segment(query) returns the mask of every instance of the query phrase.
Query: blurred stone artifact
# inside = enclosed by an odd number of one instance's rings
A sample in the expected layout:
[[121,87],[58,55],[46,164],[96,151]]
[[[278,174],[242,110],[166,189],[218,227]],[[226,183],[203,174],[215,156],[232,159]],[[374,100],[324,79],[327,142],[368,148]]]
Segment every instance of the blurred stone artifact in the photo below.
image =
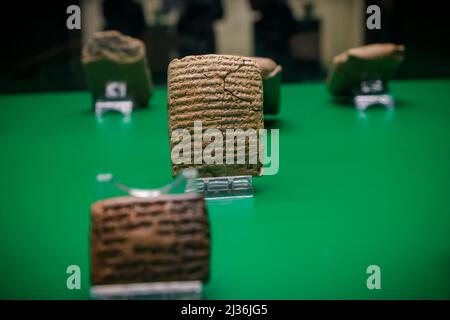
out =
[[204,199],[201,195],[193,193],[166,195],[149,198],[138,198],[129,196],[112,198],[101,200],[93,204],[91,208],[91,231],[90,235],[91,259],[91,281],[93,285],[127,284],[138,283],[199,280],[206,283],[209,277],[210,263],[210,229]]
[[386,91],[388,81],[393,78],[398,68],[404,59],[405,47],[401,45],[385,43],[383,44],[373,44],[350,49],[334,57],[328,74],[327,83],[328,91],[334,95],[349,95],[356,90],[360,90],[361,83],[377,80],[381,81],[382,86]]
[[96,33],[90,41],[84,45],[82,52],[82,59],[87,85],[92,94],[94,102],[105,97],[110,98],[123,98],[127,97],[133,101],[137,107],[146,107],[153,91],[152,77],[147,63],[146,50],[144,44],[140,40],[124,35],[117,31],[105,31]]
[[271,59],[259,57],[252,57],[258,65],[260,67],[263,84],[263,100],[264,114],[269,114],[274,115],[279,113],[281,84],[282,72],[283,68]]

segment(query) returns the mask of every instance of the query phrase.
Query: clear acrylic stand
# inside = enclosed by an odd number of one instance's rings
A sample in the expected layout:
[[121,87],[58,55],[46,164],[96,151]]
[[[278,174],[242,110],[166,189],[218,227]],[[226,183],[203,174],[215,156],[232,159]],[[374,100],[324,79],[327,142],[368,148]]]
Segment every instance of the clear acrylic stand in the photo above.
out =
[[377,77],[361,79],[360,87],[356,90],[355,90],[353,99],[356,109],[360,111],[364,111],[371,106],[378,105],[384,106],[385,108],[389,110],[394,108],[394,100],[392,96],[387,91],[384,81]]
[[98,198],[101,199],[117,195],[118,192],[124,194],[124,193],[131,196],[141,198],[150,198],[159,196],[165,194],[172,194],[192,192],[197,192],[190,187],[196,179],[198,174],[196,169],[185,169],[174,181],[158,189],[145,189],[131,188],[117,181],[111,173],[97,174],[97,189],[99,193]]
[[213,199],[236,198],[253,197],[253,191],[252,176],[248,175],[244,176],[232,176],[222,177],[200,178],[192,181],[188,183],[186,191],[189,192],[195,192],[203,194],[206,199]]
[[104,97],[95,101],[95,110],[97,117],[101,117],[105,112],[115,111],[121,113],[128,119],[133,111],[134,103],[132,99],[127,96],[127,84],[122,81],[111,81],[106,84],[105,89],[105,93]]
[[100,199],[116,195],[121,192],[136,197],[153,197],[165,194],[175,193],[175,189],[179,193],[200,193],[207,199],[240,198],[253,197],[254,192],[253,187],[253,180],[251,175],[241,176],[213,177],[209,178],[197,178],[197,170],[193,169],[186,169],[179,175],[175,181],[159,189],[148,190],[144,189],[130,188],[122,184],[114,179],[113,175],[109,173],[97,175],[97,182],[98,198]]
[[[173,299],[202,299],[203,283],[200,281],[169,281],[167,282],[133,283],[127,284],[95,285],[91,286],[90,292],[91,298],[99,300],[122,299],[143,299],[150,300]],[[97,188],[98,198],[101,199],[124,194],[140,198],[151,198],[166,194],[176,194],[190,192],[195,192],[195,190],[190,190],[189,186],[193,185],[197,177],[197,170],[193,169],[186,169],[172,182],[158,189],[143,189],[131,188],[115,180],[112,174],[108,173],[97,175]]]
[[181,281],[179,282],[165,282],[143,283],[130,284],[108,285],[101,285],[93,286],[90,291],[92,299],[101,300],[181,300],[200,300],[202,297],[202,281]]

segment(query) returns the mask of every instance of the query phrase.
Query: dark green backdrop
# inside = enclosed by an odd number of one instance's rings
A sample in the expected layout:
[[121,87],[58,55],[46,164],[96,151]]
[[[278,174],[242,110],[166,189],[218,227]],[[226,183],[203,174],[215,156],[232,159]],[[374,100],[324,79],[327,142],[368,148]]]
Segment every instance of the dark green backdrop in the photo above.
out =
[[[271,126],[280,129],[280,174],[255,179],[256,194],[253,199],[208,202],[212,233],[212,262],[211,279],[205,290],[205,298],[337,298],[377,299],[382,298],[450,298],[450,80],[394,82],[391,88],[399,103],[393,114],[381,109],[370,110],[363,116],[350,107],[334,105],[322,84],[283,86],[279,122],[271,122]],[[89,94],[71,93],[0,96],[0,182],[1,206],[0,239],[0,298],[88,298],[89,282],[88,245],[89,205],[96,197],[96,173],[112,172],[122,181],[133,186],[157,187],[171,180],[165,90],[157,90],[148,109],[135,112],[130,123],[123,123],[120,115],[110,114],[100,124],[91,111]],[[66,289],[66,266],[78,264],[82,271],[82,288],[79,292]],[[372,292],[366,288],[366,267],[372,264],[381,266],[382,290]]]

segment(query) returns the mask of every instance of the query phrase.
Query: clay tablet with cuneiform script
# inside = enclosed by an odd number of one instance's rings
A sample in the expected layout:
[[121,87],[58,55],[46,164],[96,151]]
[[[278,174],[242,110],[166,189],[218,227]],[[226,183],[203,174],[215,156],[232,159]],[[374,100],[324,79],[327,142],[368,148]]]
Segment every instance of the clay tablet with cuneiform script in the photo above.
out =
[[134,100],[137,107],[146,107],[153,91],[153,86],[152,77],[148,66],[145,45],[141,40],[126,36],[117,31],[104,31],[95,33],[92,39],[83,46],[82,55],[82,61],[85,73],[87,85],[92,93],[94,101],[104,97],[106,93],[105,88],[109,82],[122,82],[126,84],[126,95]]
[[351,94],[352,90],[358,87],[361,81],[375,77],[383,81],[385,85],[393,77],[404,58],[405,46],[386,43],[384,44],[373,44],[350,49],[334,57],[328,74],[327,83],[327,87],[329,92],[334,95],[346,95]]
[[[175,146],[180,143],[179,139],[174,139],[173,134],[176,129],[186,130],[191,133],[192,138],[189,142],[194,146],[194,121],[201,122],[203,133],[209,129],[218,129],[223,135],[223,153],[219,156],[222,162],[205,163],[207,161],[196,162],[195,157],[206,148],[211,141],[203,140],[200,151],[190,147],[191,153],[190,163],[183,162],[175,163],[172,156],[172,173],[175,177],[183,168],[196,168],[202,177],[232,176],[247,175],[257,176],[261,174],[261,161],[254,161],[258,156],[258,148],[248,148],[258,143],[259,129],[263,129],[263,98],[261,70],[253,59],[244,57],[227,55],[200,55],[171,60],[168,70],[168,96],[169,136],[172,152]],[[257,135],[249,135],[245,137],[245,161],[237,162],[239,145],[235,142],[226,143],[227,138],[226,133],[227,129],[236,130],[240,129],[248,133],[248,129],[256,130]],[[227,153],[235,158],[234,163],[227,162],[225,158]]]
[[93,285],[172,281],[200,280],[206,282],[209,276],[210,240],[210,230],[204,200],[199,194],[181,194],[179,195],[164,195],[159,197],[148,199],[129,197],[118,197],[95,202],[91,208],[91,276]]

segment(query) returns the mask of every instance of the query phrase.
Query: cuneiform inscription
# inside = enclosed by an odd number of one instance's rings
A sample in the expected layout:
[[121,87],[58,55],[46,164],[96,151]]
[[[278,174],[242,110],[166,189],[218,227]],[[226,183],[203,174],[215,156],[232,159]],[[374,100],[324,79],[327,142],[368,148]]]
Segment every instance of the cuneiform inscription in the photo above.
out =
[[203,198],[196,195],[190,195],[181,197],[169,196],[159,200],[145,200],[128,197],[104,200],[93,205],[91,211],[91,256],[92,278],[93,284],[104,284],[157,281],[208,280],[209,272],[210,240],[209,225]]

